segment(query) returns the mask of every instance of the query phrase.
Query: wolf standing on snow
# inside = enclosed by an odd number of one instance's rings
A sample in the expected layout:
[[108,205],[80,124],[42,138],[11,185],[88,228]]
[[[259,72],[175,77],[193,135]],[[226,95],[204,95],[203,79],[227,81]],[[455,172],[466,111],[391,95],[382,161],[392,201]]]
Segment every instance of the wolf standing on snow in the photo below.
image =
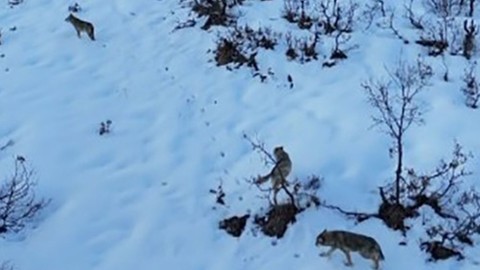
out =
[[278,192],[283,186],[287,184],[286,178],[290,173],[292,169],[292,162],[287,152],[283,149],[283,145],[275,147],[273,152],[275,159],[276,163],[274,167],[269,174],[264,176],[260,176],[255,182],[257,184],[261,184],[271,179],[273,191],[274,191],[274,201],[276,205],[276,196]]
[[325,230],[316,237],[316,246],[327,246],[331,247],[329,251],[320,254],[320,256],[325,256],[330,257],[333,252],[337,249],[340,249],[345,255],[347,259],[346,266],[353,266],[353,263],[351,259],[350,252],[359,252],[362,257],[373,260],[374,264],[374,269],[379,269],[379,261],[384,260],[384,256],[378,243],[371,237],[346,231],[337,230],[329,231]]
[[95,40],[94,33],[94,27],[92,23],[85,21],[82,20],[76,17],[72,14],[71,14],[64,20],[71,23],[74,27],[77,33],[77,37],[81,38],[81,32],[86,32],[90,39],[93,41]]

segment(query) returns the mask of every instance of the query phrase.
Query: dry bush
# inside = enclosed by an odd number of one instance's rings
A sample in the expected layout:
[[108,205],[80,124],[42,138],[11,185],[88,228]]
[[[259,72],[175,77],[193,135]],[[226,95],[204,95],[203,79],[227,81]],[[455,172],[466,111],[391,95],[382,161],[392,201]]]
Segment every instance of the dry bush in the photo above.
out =
[[478,108],[478,103],[480,99],[480,82],[477,81],[476,76],[476,62],[475,62],[470,65],[470,67],[466,69],[464,75],[463,80],[465,84],[461,89],[461,90],[465,97],[466,98],[465,103],[468,107],[475,109]]
[[404,146],[405,136],[412,124],[418,124],[423,122],[422,116],[423,108],[418,98],[424,88],[428,86],[432,71],[430,67],[421,61],[417,61],[416,65],[409,65],[401,61],[393,72],[388,71],[390,79],[386,81],[369,81],[363,84],[369,101],[377,113],[373,118],[375,124],[392,139],[392,146],[389,150],[390,155],[396,162],[393,180],[378,188],[381,202],[376,212],[371,213],[346,211],[340,207],[329,205],[324,206],[338,211],[358,222],[362,222],[371,218],[381,219],[386,226],[394,230],[400,231],[406,236],[408,230],[417,223],[411,223],[415,219],[419,219],[426,234],[421,240],[421,248],[429,254],[431,260],[447,259],[453,257],[464,258],[463,249],[468,246],[473,246],[480,233],[480,193],[465,183],[465,179],[472,174],[465,168],[471,155],[464,152],[460,144],[455,143],[451,158],[447,160],[442,159],[432,171],[420,173],[415,169],[404,165],[405,150]]
[[475,25],[473,20],[470,20],[470,24],[469,25],[467,20],[465,20],[463,26],[465,33],[462,45],[463,56],[467,59],[469,60],[472,56],[474,53],[476,45],[476,36],[478,33],[478,29],[477,25]]
[[229,69],[235,69],[245,65],[253,70],[254,74],[253,77],[260,75],[263,81],[265,76],[260,74],[260,70],[256,58],[257,53],[261,50],[273,50],[277,44],[281,35],[272,31],[270,28],[259,28],[255,30],[246,25],[247,26],[236,26],[229,30],[218,38],[216,48],[214,51],[215,56],[214,56],[217,66],[225,66]]
[[318,23],[318,19],[314,18],[311,14],[313,13],[312,10],[311,5],[309,0],[284,0],[284,9],[281,16],[291,23],[297,24],[300,29],[309,29],[316,23]]
[[316,34],[311,35],[313,36],[300,38],[294,37],[289,33],[285,36],[285,40],[287,47],[287,49],[285,53],[287,60],[292,61],[296,61],[302,64],[315,60],[318,60],[318,46],[320,42],[320,35]]
[[204,24],[201,28],[204,30],[208,30],[212,26],[229,26],[233,24],[236,20],[232,10],[235,6],[242,3],[236,1],[220,0],[195,0],[191,3],[192,9],[199,17],[206,17],[206,20]]
[[19,156],[15,161],[14,173],[6,179],[0,188],[0,234],[12,232],[17,233],[24,229],[28,222],[32,221],[48,203],[48,201],[44,199],[37,199],[35,195],[35,187],[36,183],[33,179],[33,171],[27,168],[23,157]]

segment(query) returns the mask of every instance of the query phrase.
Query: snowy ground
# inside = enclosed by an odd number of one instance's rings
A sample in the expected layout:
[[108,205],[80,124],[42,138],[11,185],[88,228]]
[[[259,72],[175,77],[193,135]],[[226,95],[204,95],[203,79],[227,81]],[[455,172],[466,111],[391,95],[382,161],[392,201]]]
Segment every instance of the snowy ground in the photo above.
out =
[[[479,269],[468,260],[463,262],[425,263],[426,255],[419,251],[414,237],[406,247],[397,245],[403,238],[374,219],[356,226],[334,212],[323,209],[310,209],[300,215],[298,221],[275,246],[269,238],[253,235],[249,228],[238,240],[217,229],[218,221],[227,216],[256,210],[267,202],[256,197],[260,192],[243,180],[266,171],[258,155],[243,137],[244,133],[263,140],[269,149],[282,144],[289,153],[294,163],[292,175],[301,179],[313,174],[324,176],[325,182],[320,195],[330,202],[350,208],[375,209],[377,202],[376,187],[392,177],[394,163],[388,156],[389,138],[371,127],[371,109],[359,84],[371,77],[385,75],[384,66],[393,66],[399,55],[414,56],[422,51],[415,45],[405,46],[389,32],[371,30],[355,40],[359,48],[352,51],[348,60],[331,69],[321,67],[321,62],[312,62],[305,65],[286,61],[282,53],[269,53],[259,56],[265,66],[274,67],[275,76],[264,83],[252,78],[249,69],[230,71],[216,67],[208,51],[215,45],[215,28],[210,32],[200,31],[198,27],[172,31],[178,22],[186,19],[188,11],[175,0],[148,1],[144,0],[80,1],[83,10],[78,16],[95,23],[97,42],[77,38],[72,27],[64,21],[69,3],[64,1],[27,1],[10,9],[4,0],[0,7],[0,25],[2,36],[0,67],[0,147],[12,139],[15,143],[0,152],[1,177],[8,177],[15,155],[25,156],[39,183],[38,195],[53,199],[35,226],[20,236],[8,236],[0,242],[0,261],[10,260],[20,270],[31,270],[208,269],[345,269],[340,251],[330,260],[318,256],[319,251],[314,245],[316,235],[324,229],[346,229],[374,236],[381,245],[386,258],[383,270],[423,269]],[[474,154],[480,154],[479,111],[467,108],[459,89],[466,59],[448,58],[452,82],[441,82],[442,72],[435,73],[433,86],[421,96],[426,106],[425,125],[411,129],[406,142],[407,163],[421,169],[433,168],[441,158],[448,158],[455,139]],[[280,29],[293,28],[279,17],[283,1],[269,2],[246,1],[244,9],[252,11],[242,19],[254,23],[262,17]],[[215,207],[215,196],[208,193],[223,183],[228,207]],[[112,120],[112,133],[105,136],[98,136],[100,121]],[[355,269],[368,269],[371,263],[354,254]],[[479,160],[475,157],[468,165],[478,177]],[[437,70],[442,71],[439,59],[428,59]],[[290,90],[286,79],[289,73],[296,85]],[[467,254],[479,254],[477,248]]]

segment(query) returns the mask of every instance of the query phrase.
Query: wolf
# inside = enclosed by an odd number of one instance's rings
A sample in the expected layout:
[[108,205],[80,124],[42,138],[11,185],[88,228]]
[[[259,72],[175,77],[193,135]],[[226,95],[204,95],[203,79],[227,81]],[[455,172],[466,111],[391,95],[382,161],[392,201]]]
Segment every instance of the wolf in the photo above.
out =
[[70,15],[64,20],[71,23],[74,27],[76,31],[79,38],[81,37],[81,32],[86,32],[90,39],[93,41],[95,40],[94,33],[94,27],[92,23],[85,21],[82,20],[76,17],[72,14],[70,12]]
[[359,252],[361,256],[367,259],[371,259],[374,263],[374,269],[379,270],[379,261],[384,260],[384,256],[380,247],[376,240],[368,236],[347,231],[337,230],[329,231],[325,230],[319,234],[316,239],[316,247],[327,246],[331,247],[329,251],[321,253],[320,256],[330,257],[333,252],[337,249],[340,249],[345,255],[347,260],[345,263],[346,266],[353,266],[353,263],[351,259],[350,252]]
[[273,152],[276,162],[275,166],[273,168],[270,173],[264,176],[260,176],[255,182],[258,184],[261,184],[271,179],[273,191],[274,191],[274,201],[276,205],[276,196],[278,192],[283,186],[287,184],[286,178],[290,173],[292,169],[292,162],[288,154],[284,149],[282,145],[275,147]]

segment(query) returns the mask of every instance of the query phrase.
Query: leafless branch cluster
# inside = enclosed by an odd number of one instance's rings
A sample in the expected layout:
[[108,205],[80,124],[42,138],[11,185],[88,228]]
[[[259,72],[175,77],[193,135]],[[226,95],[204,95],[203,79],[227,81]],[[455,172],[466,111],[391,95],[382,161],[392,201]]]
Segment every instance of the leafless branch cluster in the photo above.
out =
[[447,17],[463,15],[467,16],[472,17],[474,13],[476,4],[476,0],[423,0],[424,6],[431,12],[441,17]]
[[318,7],[319,13],[319,22],[322,28],[321,34],[322,33],[329,35],[333,34],[336,32],[346,33],[350,33],[353,31],[355,16],[357,10],[359,6],[357,3],[351,1],[325,0],[321,0]]
[[[411,0],[409,5],[404,7],[411,25],[420,30],[420,37],[416,43],[429,48],[429,55],[436,56],[441,55],[448,50],[451,55],[462,55],[468,59],[473,55],[475,48],[475,38],[478,33],[478,29],[473,19],[465,20],[463,16],[467,13],[472,17],[475,5],[475,1],[457,0],[424,0],[423,3],[432,16],[427,20],[423,20],[423,16],[419,19],[413,10]],[[465,13],[466,6],[472,8]]]
[[366,3],[362,13],[364,19],[365,18],[367,24],[365,29],[369,29],[377,17],[381,17],[385,18],[387,15],[387,8],[384,0],[371,0]]
[[251,68],[254,72],[254,76],[259,75],[259,69],[257,61],[255,57],[260,49],[269,50],[273,50],[277,44],[277,41],[281,36],[268,28],[261,28],[254,30],[247,25],[245,26],[235,26],[217,39],[217,46],[214,52],[215,56],[214,58],[218,66],[227,66],[227,69],[238,68],[244,65]]
[[480,99],[480,82],[477,81],[476,74],[476,62],[475,62],[470,65],[470,67],[466,69],[464,75],[463,80],[465,84],[461,89],[462,93],[464,94],[466,99],[465,102],[467,106],[474,109],[478,108],[478,103]]
[[[321,0],[318,8],[319,12],[319,21],[320,29],[316,31],[321,34],[329,35],[334,37],[334,45],[330,57],[331,60],[339,59],[343,59],[347,58],[347,48],[340,48],[350,40],[354,27],[356,15],[359,5],[355,2],[349,1],[325,0]],[[332,66],[327,63],[325,66]]]
[[199,17],[205,17],[207,18],[204,24],[201,28],[204,30],[208,30],[212,26],[220,25],[225,26],[233,25],[236,20],[232,10],[236,5],[240,5],[242,1],[216,0],[193,0],[192,4],[192,10],[197,13]]
[[454,256],[460,259],[464,258],[463,252],[465,248],[474,246],[478,237],[480,233],[480,193],[474,188],[465,188],[458,183],[455,183],[452,189],[439,200],[444,211],[450,213],[451,217],[449,218],[436,219],[432,217],[423,216],[427,234],[428,239],[421,239],[422,247],[430,254],[431,260],[436,260],[447,259]]
[[419,16],[414,12],[413,3],[414,0],[410,0],[407,5],[406,3],[404,6],[405,12],[406,13],[405,16],[408,20],[411,23],[409,24],[415,28],[415,29],[422,30],[424,29],[423,22],[423,16]]
[[284,6],[283,13],[282,17],[291,23],[297,24],[300,29],[310,29],[316,21],[312,16],[311,5],[309,0],[284,0]]
[[245,26],[235,26],[217,39],[217,46],[214,52],[215,56],[214,58],[218,66],[226,65],[228,69],[234,68],[238,68],[244,65],[251,68],[254,72],[254,74],[259,74],[259,68],[255,57],[260,49],[267,50],[273,50],[277,44],[281,35],[272,31],[270,28],[261,28],[254,30],[247,25]]
[[470,24],[468,24],[468,20],[464,20],[463,28],[465,32],[463,41],[462,46],[463,51],[463,55],[466,59],[470,59],[472,56],[474,52],[476,44],[475,45],[476,41],[475,38],[478,33],[478,29],[477,25],[475,25],[473,20],[470,20]]
[[433,56],[443,55],[447,50],[455,41],[458,37],[458,33],[455,30],[455,20],[447,18],[441,18],[443,19],[438,19],[426,21],[422,24],[423,29],[420,34],[420,38],[415,42],[418,44],[427,48],[428,48],[428,55]]
[[317,46],[320,42],[320,34],[314,34],[313,36],[309,37],[300,38],[294,37],[289,33],[285,35],[285,39],[287,47],[285,54],[289,61],[295,60],[302,64],[309,62],[313,60],[318,60],[318,55]]
[[38,199],[36,198],[34,189],[36,184],[33,180],[33,172],[26,167],[25,160],[24,158],[19,156],[15,161],[15,167],[13,175],[8,178],[0,187],[0,234],[11,232],[19,232],[25,228],[26,224],[34,218],[48,203],[48,201],[44,199]]
[[[387,5],[384,0],[370,0],[365,6],[362,13],[364,19],[366,23],[366,29],[370,28],[374,21],[376,21],[375,25],[383,29],[390,31],[399,39],[405,44],[409,44],[409,40],[402,34],[401,34],[399,29],[395,26],[396,12],[394,8]],[[411,3],[410,6],[406,6],[406,8],[410,8],[409,10],[411,11]]]

